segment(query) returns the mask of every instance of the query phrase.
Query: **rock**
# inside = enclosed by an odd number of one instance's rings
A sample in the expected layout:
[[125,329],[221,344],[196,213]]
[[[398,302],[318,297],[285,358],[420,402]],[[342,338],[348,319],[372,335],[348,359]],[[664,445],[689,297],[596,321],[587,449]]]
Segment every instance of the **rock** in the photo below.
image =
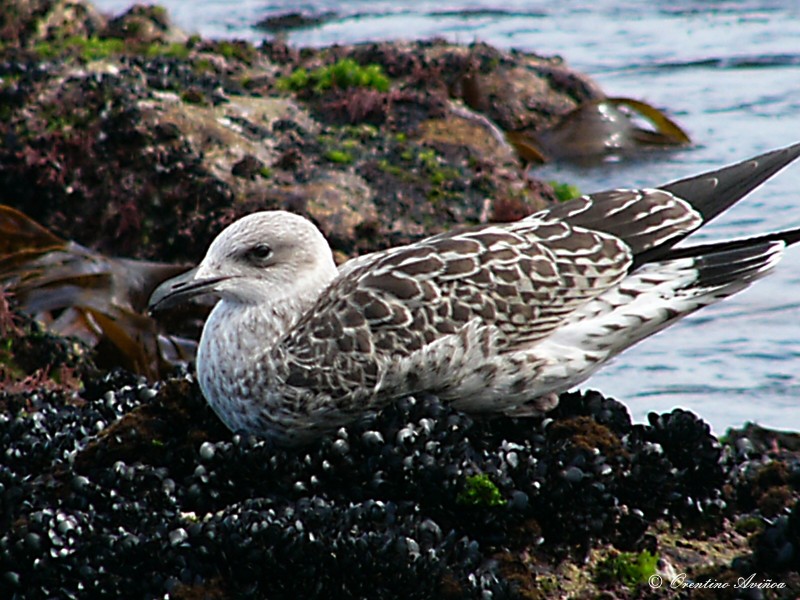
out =
[[99,34],[106,27],[106,18],[90,3],[80,0],[8,0],[0,13],[0,40],[12,46],[31,47],[37,43],[65,39],[72,37],[86,37]]
[[107,37],[132,40],[142,43],[185,43],[188,39],[188,35],[173,25],[166,10],[161,6],[137,4],[123,14],[109,20],[103,33]]
[[254,27],[273,33],[278,32],[296,29],[306,28],[318,26],[337,17],[336,13],[332,11],[327,11],[316,14],[308,14],[300,12],[292,11],[268,16],[259,20],[255,23]]
[[[396,42],[294,52],[273,41],[258,49],[244,43],[190,39],[173,27],[163,9],[138,6],[106,22],[88,4],[70,3],[75,27],[35,39],[69,40],[33,48],[29,32],[34,6],[18,0],[19,32],[8,37],[24,44],[37,58],[15,57],[0,68],[13,75],[13,87],[3,88],[9,102],[0,132],[13,142],[0,149],[0,181],[10,201],[59,235],[104,252],[152,259],[196,261],[221,227],[250,210],[280,208],[304,211],[321,225],[341,258],[403,243],[465,223],[521,218],[556,198],[548,186],[528,179],[502,128],[546,125],[582,100],[600,94],[591,81],[565,67],[562,60],[501,51],[478,43],[469,47],[436,42]],[[319,93],[309,87],[285,90],[282,77],[333,65],[347,58],[356,67],[382,71],[389,88],[332,88]]]

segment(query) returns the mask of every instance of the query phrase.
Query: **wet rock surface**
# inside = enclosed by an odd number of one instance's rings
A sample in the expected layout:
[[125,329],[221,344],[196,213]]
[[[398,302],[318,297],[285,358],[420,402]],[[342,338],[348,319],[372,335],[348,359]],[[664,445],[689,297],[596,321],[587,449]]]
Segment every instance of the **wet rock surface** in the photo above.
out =
[[[557,199],[551,186],[528,178],[516,149],[532,149],[533,141],[583,106],[590,107],[606,97],[592,80],[570,69],[561,58],[503,51],[478,43],[463,47],[439,41],[386,43],[299,50],[271,40],[258,47],[239,41],[207,41],[175,29],[163,8],[138,6],[112,19],[99,14],[89,3],[61,0],[15,1],[0,22],[0,185],[2,202],[19,209],[59,236],[113,255],[171,261],[198,260],[211,239],[228,223],[255,209],[285,208],[308,216],[320,226],[341,258],[407,242],[458,225],[517,219]],[[505,137],[512,132],[522,141],[512,145]],[[566,137],[592,137],[591,130]]]
[[[800,436],[750,427],[718,440],[696,415],[679,409],[633,425],[625,406],[596,392],[566,394],[547,419],[473,419],[426,395],[409,398],[308,447],[291,451],[229,433],[208,408],[189,369],[157,382],[109,365],[109,349],[53,335],[2,292],[0,310],[0,598],[99,597],[378,597],[451,598],[672,597],[677,590],[598,576],[598,566],[623,552],[654,554],[663,580],[687,572],[687,581],[774,581],[785,587],[726,591],[733,597],[795,598],[800,592]],[[221,227],[252,210],[284,208],[310,216],[327,235],[340,259],[478,221],[517,219],[556,198],[549,185],[528,178],[503,132],[544,130],[581,105],[604,97],[593,83],[557,59],[440,42],[396,43],[299,51],[275,41],[261,46],[199,39],[174,29],[163,9],[139,7],[110,19],[82,2],[16,0],[0,17],[0,201],[20,209],[62,237],[107,254],[170,261],[197,260]],[[348,60],[381,68],[373,86],[290,85]]]
[[[568,71],[560,59],[508,54],[480,44],[466,47],[437,42],[395,43],[301,51],[270,41],[257,48],[242,42],[205,41],[174,29],[163,9],[138,7],[121,16],[106,20],[89,5],[51,1],[32,6],[22,2],[4,18],[0,59],[0,184],[3,200],[63,237],[104,252],[133,257],[178,261],[199,259],[211,238],[235,218],[257,209],[286,208],[313,218],[343,257],[405,242],[456,225],[506,219],[531,212],[556,197],[549,186],[528,181],[513,151],[496,126],[542,126],[601,92],[587,79],[573,72],[571,78],[583,85],[564,85],[553,77],[553,70]],[[333,85],[322,91],[311,88],[284,89],[281,80],[299,72],[325,69],[348,60],[384,72],[388,87]],[[71,28],[42,25],[64,14],[66,3],[70,6]],[[515,88],[495,89],[513,70]]]

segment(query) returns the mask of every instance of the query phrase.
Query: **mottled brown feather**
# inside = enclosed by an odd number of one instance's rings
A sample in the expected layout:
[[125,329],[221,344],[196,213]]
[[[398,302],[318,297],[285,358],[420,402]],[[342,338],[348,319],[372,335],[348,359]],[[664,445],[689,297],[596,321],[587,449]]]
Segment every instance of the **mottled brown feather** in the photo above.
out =
[[[626,246],[610,236],[546,218],[532,218],[504,227],[490,226],[471,231],[440,235],[414,246],[396,249],[367,260],[333,282],[320,302],[301,319],[275,351],[282,353],[278,364],[285,364],[287,382],[297,379],[296,370],[302,370],[303,386],[312,390],[329,389],[329,378],[337,379],[339,387],[356,393],[351,370],[363,372],[365,366],[407,357],[444,336],[455,334],[473,320],[496,332],[483,338],[500,352],[513,352],[546,336],[574,308],[617,283],[626,273],[632,258]],[[301,348],[318,347],[318,340],[336,337],[337,373],[330,373],[322,359],[294,361]],[[377,384],[378,372],[363,377],[367,386]]]

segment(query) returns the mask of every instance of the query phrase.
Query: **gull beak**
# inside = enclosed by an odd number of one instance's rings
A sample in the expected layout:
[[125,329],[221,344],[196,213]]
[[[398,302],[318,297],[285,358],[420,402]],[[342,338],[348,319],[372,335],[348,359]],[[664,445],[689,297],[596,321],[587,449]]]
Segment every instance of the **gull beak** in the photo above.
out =
[[167,310],[201,295],[215,293],[217,284],[230,278],[223,276],[205,278],[197,276],[199,267],[195,267],[187,272],[167,280],[162,283],[153,291],[148,302],[148,313],[152,314]]

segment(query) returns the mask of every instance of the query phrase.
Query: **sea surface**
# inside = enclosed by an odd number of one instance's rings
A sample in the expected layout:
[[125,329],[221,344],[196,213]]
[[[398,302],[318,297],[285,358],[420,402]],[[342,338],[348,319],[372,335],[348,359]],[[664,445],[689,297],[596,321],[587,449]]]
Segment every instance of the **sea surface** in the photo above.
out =
[[[650,157],[644,161],[607,164],[591,168],[550,166],[533,171],[535,176],[575,183],[586,192],[621,186],[654,186],[800,140],[800,2],[789,0],[560,1],[507,1],[500,5],[487,1],[437,2],[365,1],[333,2],[186,0],[161,1],[182,29],[221,39],[246,39],[256,43],[268,36],[252,26],[264,17],[298,10],[312,14],[333,11],[337,16],[318,27],[288,32],[287,41],[298,46],[319,46],[404,38],[423,39],[438,37],[461,43],[480,41],[501,47],[559,56],[600,83],[609,95],[638,98],[663,109],[689,132],[695,143],[692,148]],[[630,349],[586,383],[627,403],[635,420],[644,420],[649,411],[666,411],[678,406],[694,411],[708,421],[717,433],[749,421],[780,429],[800,430],[800,248],[791,248],[773,275],[733,298],[706,309]],[[800,226],[800,166],[788,168],[693,239],[704,240],[750,235],[769,230]],[[95,3],[105,12],[118,13],[133,3],[126,0],[100,0]]]

